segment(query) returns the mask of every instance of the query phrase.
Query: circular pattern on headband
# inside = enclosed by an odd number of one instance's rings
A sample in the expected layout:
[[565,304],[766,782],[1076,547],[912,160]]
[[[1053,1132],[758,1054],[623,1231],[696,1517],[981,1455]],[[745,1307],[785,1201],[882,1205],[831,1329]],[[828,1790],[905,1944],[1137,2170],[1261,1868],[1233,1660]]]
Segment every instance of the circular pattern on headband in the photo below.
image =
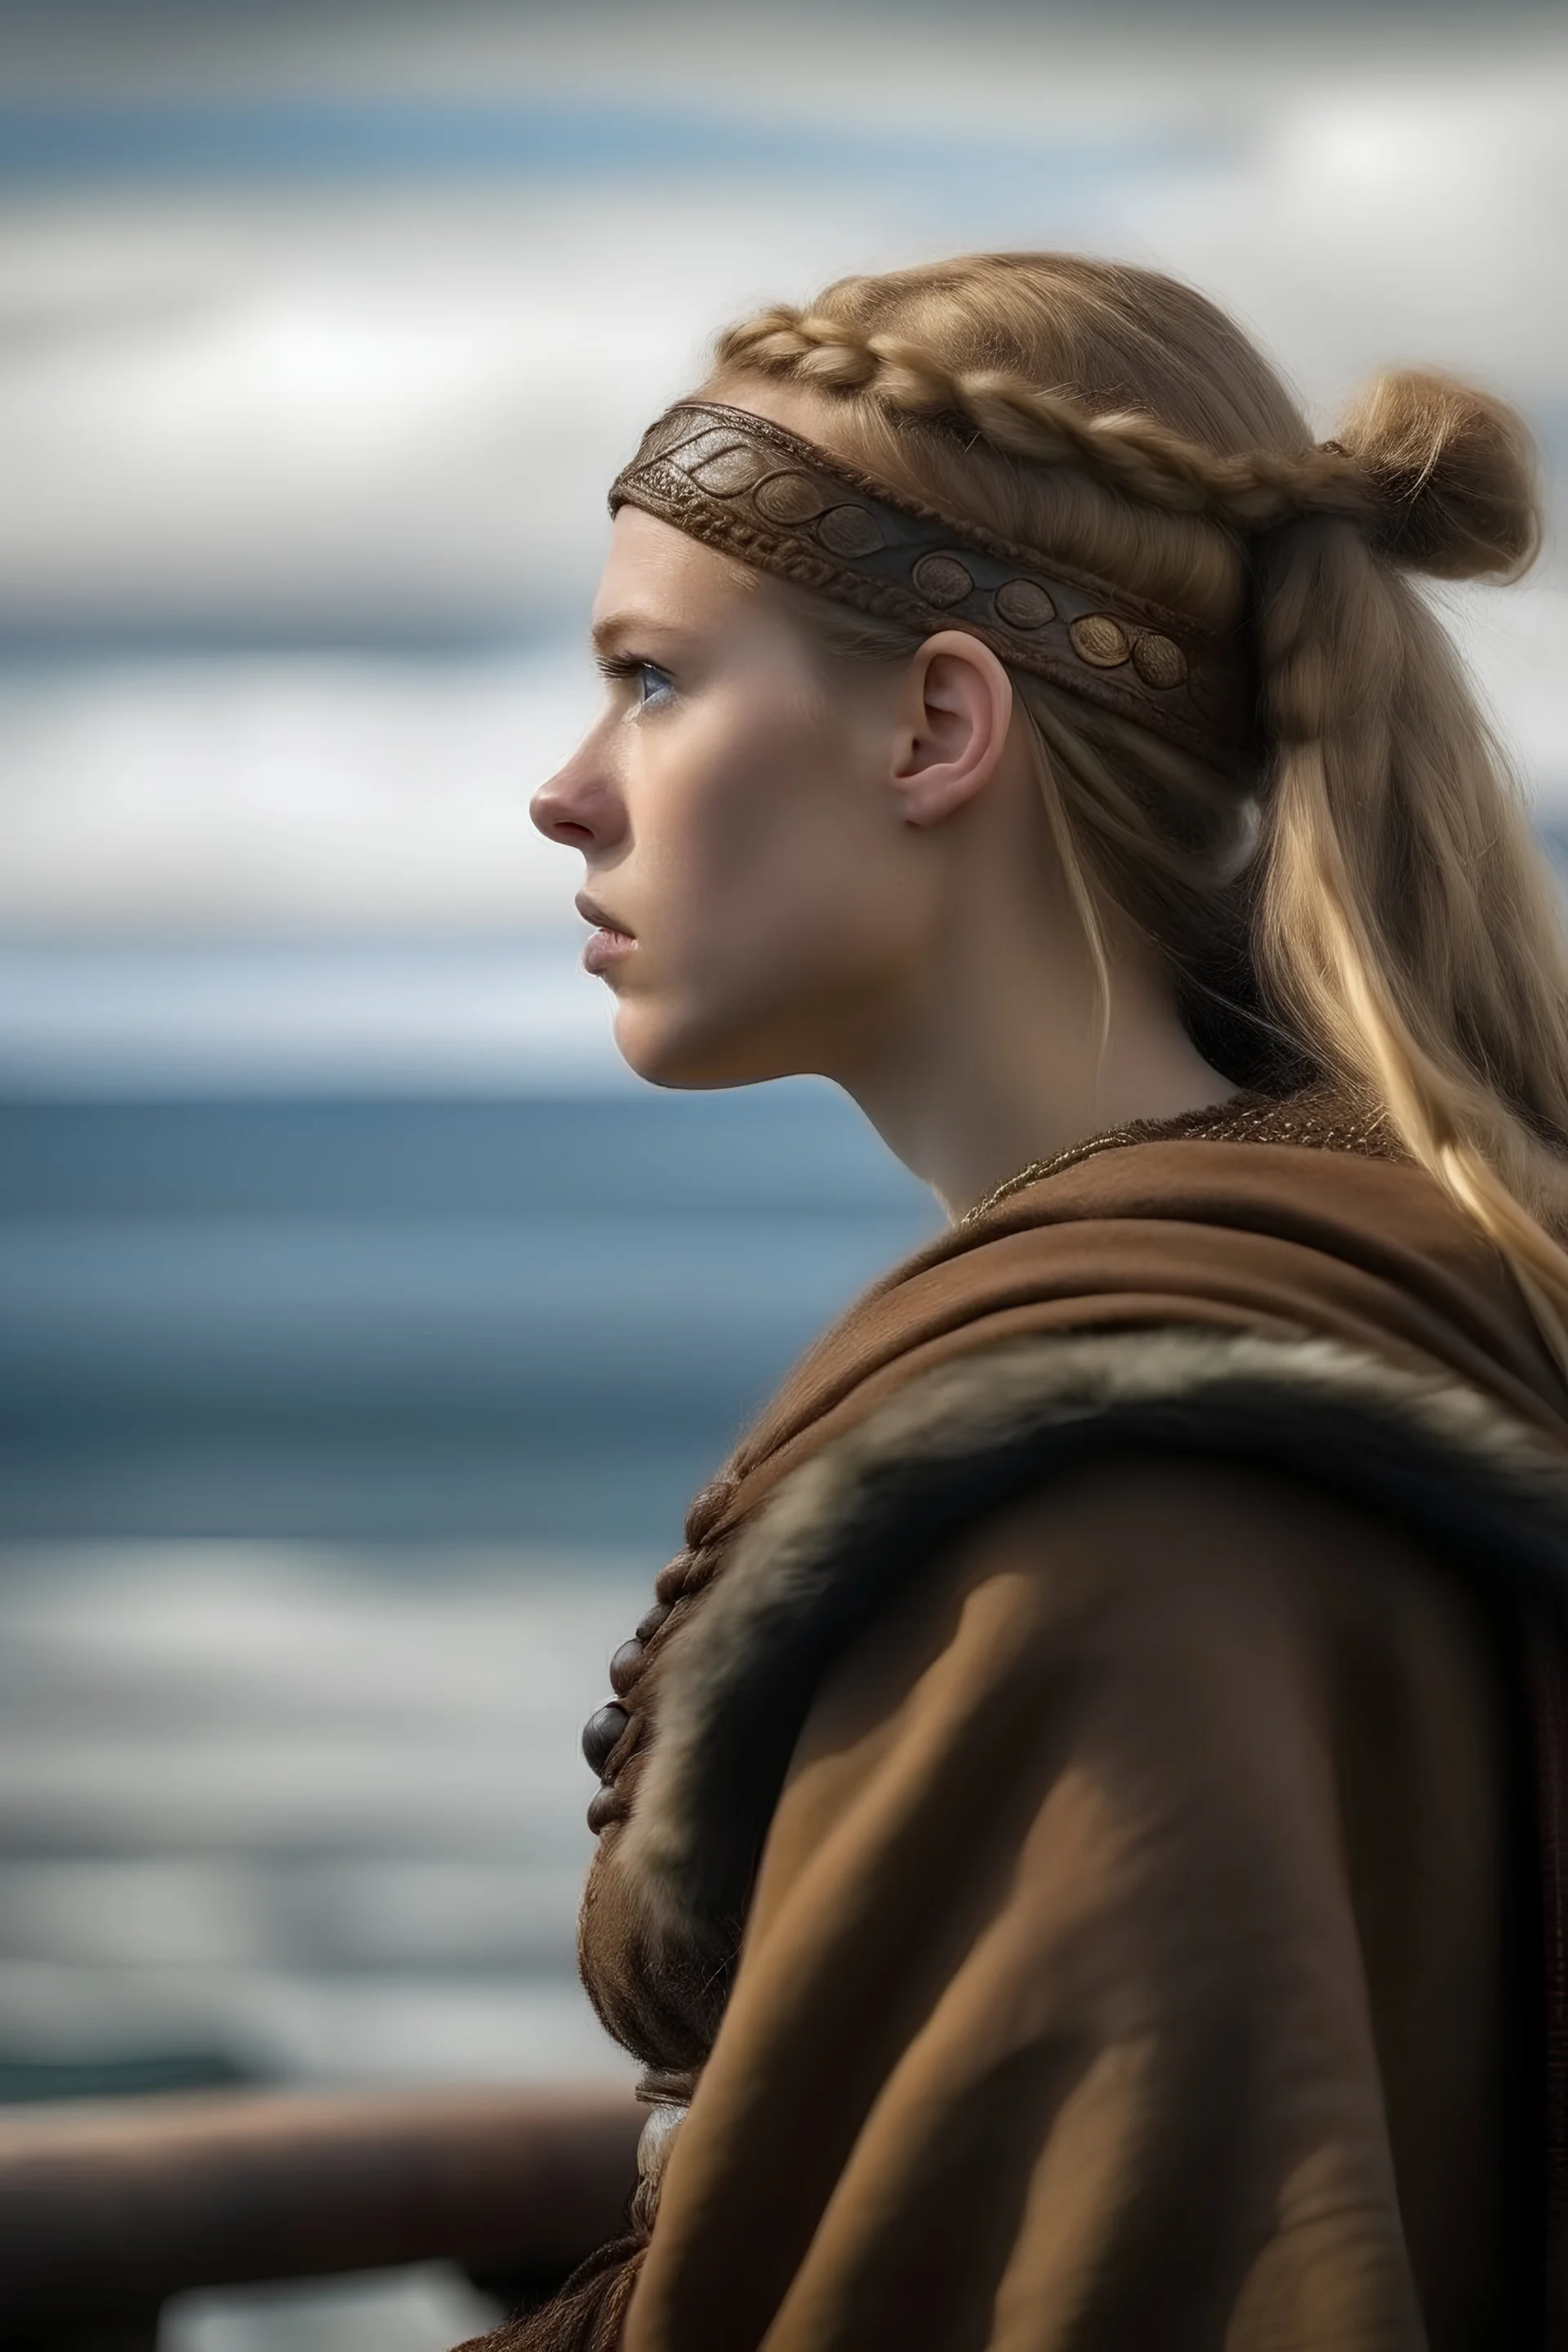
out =
[[1247,642],[1238,631],[1217,631],[1055,557],[1000,538],[977,522],[938,513],[755,413],[710,401],[679,402],[652,426],[611,491],[611,511],[628,500],[753,569],[774,573],[849,606],[924,633],[948,625],[973,632],[1007,663],[1138,723],[1248,782],[1255,781],[1260,745]]
[[833,552],[850,558],[864,557],[884,547],[884,535],[873,514],[866,507],[847,503],[829,509],[816,523],[816,538]]
[[1015,580],[1004,583],[994,591],[993,602],[996,614],[1003,622],[1011,627],[1029,631],[1044,627],[1056,618],[1056,604],[1047,591],[1036,583],[1026,580]]
[[734,441],[723,446],[718,435],[705,436],[710,442],[721,443],[710,454],[703,455],[690,467],[692,480],[711,496],[734,497],[749,489],[765,466],[765,461],[758,452],[743,442]]
[[923,555],[914,566],[910,576],[913,585],[927,601],[939,608],[954,605],[973,593],[974,584],[973,575],[965,564],[955,556],[942,551]]
[[1084,662],[1096,668],[1108,669],[1119,667],[1128,661],[1131,650],[1128,635],[1120,624],[1106,614],[1090,613],[1071,624],[1068,634],[1075,651]]
[[775,472],[758,483],[752,496],[754,506],[768,520],[784,525],[797,525],[812,520],[821,513],[825,501],[817,486],[804,471]]
[[1186,677],[1188,666],[1181,648],[1169,637],[1155,632],[1147,631],[1139,634],[1132,642],[1131,659],[1133,667],[1145,684],[1158,689],[1170,689],[1182,684]]

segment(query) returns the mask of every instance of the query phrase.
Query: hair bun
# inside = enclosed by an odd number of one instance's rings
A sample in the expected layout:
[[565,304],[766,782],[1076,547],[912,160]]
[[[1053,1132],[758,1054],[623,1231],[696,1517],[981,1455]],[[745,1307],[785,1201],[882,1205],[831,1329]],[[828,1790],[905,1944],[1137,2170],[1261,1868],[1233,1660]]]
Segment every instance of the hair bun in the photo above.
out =
[[1535,447],[1523,420],[1502,402],[1439,374],[1393,370],[1377,376],[1355,401],[1336,444],[1362,466],[1377,499],[1371,536],[1378,549],[1397,563],[1445,579],[1515,578],[1527,568],[1539,549],[1542,529]]

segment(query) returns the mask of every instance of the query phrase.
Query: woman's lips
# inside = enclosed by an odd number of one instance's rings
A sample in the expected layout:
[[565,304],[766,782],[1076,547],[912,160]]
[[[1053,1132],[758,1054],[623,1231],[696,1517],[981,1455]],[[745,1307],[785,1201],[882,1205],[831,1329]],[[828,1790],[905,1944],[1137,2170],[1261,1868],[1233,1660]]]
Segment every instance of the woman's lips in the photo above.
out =
[[616,926],[609,914],[584,890],[578,894],[574,902],[578,913],[585,920],[595,927],[582,953],[581,966],[591,974],[601,974],[633,951],[636,946],[635,937]]
[[594,931],[583,950],[581,960],[582,968],[591,974],[600,974],[635,950],[637,941],[630,935],[607,927],[601,927]]

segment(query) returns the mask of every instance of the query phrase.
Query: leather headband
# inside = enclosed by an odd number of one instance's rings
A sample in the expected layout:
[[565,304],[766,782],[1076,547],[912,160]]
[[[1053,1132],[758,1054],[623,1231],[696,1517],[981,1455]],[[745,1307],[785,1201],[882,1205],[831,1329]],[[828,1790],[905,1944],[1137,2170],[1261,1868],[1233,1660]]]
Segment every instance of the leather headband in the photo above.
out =
[[687,400],[673,406],[651,426],[609,494],[611,514],[629,503],[733,558],[866,613],[900,621],[927,634],[955,625],[981,637],[1005,663],[1041,677],[1228,770],[1255,771],[1258,751],[1250,679],[1238,638],[1215,638],[1191,620],[1001,538],[977,524],[949,518],[847,467],[816,445],[749,411],[717,403]]

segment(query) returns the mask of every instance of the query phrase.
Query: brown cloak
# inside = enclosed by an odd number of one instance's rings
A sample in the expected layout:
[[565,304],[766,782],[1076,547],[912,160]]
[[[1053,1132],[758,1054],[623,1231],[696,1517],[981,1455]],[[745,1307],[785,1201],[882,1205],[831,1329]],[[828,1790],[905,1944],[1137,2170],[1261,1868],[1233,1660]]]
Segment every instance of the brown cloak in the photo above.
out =
[[615,1672],[628,1719],[607,1760],[581,1936],[584,1979],[607,2025],[647,2063],[658,2110],[633,2233],[510,2343],[672,2352],[929,2345],[934,2352],[1100,2352],[1155,2343],[1244,2352],[1568,2342],[1563,2329],[1564,2006],[1559,1599],[1568,1562],[1568,1396],[1505,1266],[1377,1126],[1310,1103],[1240,1106],[1069,1163],[894,1272],[812,1350],[688,1520],[689,1543]]

